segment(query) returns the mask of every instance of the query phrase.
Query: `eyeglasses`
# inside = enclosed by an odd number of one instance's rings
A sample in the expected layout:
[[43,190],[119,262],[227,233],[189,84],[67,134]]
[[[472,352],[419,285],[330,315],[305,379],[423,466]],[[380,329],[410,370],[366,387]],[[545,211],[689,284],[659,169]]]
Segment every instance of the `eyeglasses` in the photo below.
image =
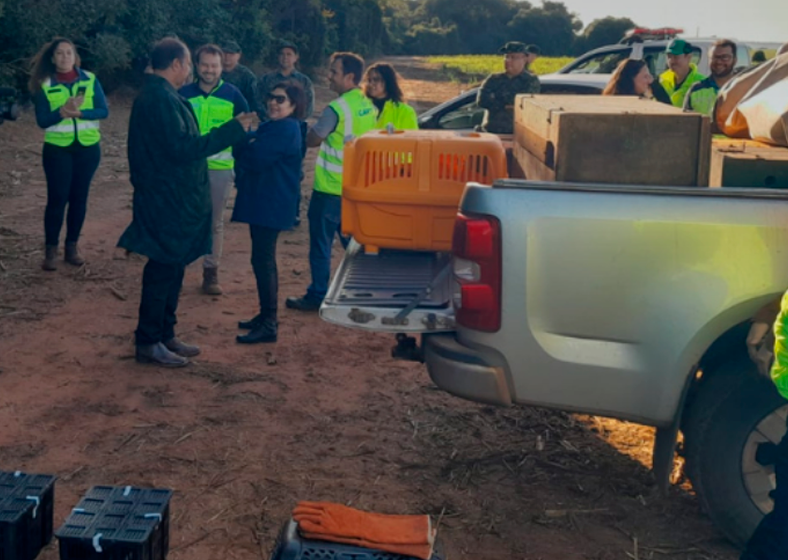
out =
[[731,55],[716,55],[712,56],[713,60],[717,60],[727,62],[731,61],[734,57]]
[[270,94],[266,97],[268,101],[273,101],[280,105],[285,103],[288,99],[287,96],[283,95],[276,95]]

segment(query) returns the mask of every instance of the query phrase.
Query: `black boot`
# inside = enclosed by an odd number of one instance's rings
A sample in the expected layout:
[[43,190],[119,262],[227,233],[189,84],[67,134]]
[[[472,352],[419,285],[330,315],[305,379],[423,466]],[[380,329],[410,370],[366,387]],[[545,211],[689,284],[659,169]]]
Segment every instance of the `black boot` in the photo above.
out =
[[249,330],[259,327],[264,321],[262,314],[259,314],[250,320],[246,321],[238,321],[238,329]]
[[271,318],[263,319],[260,325],[254,327],[247,335],[240,335],[236,337],[236,342],[243,344],[272,343],[277,341],[278,324],[276,320]]

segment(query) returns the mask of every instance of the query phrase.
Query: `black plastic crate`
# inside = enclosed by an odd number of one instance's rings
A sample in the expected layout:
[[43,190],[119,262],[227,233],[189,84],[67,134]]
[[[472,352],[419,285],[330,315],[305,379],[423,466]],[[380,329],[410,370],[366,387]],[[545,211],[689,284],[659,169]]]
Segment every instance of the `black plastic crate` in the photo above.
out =
[[61,560],[165,560],[169,548],[170,490],[127,487],[95,486],[87,493],[73,510],[63,525],[56,532],[59,542]]
[[0,471],[0,560],[34,560],[43,548],[51,541],[53,529],[54,487],[56,477],[47,475],[27,474],[18,471],[13,473]]
[[[412,557],[392,553],[325,541],[319,541],[303,539],[299,534],[297,522],[290,519],[283,527],[278,537],[270,560],[419,560]],[[445,556],[438,549],[441,548],[437,545],[430,560],[445,560]]]

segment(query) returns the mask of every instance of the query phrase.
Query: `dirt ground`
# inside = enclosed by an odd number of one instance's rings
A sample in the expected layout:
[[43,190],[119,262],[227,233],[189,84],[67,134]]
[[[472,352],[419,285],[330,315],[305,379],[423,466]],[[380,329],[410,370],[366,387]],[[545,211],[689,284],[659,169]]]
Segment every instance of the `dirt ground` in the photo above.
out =
[[[179,311],[179,336],[204,350],[191,368],[173,371],[135,364],[133,344],[143,259],[119,255],[114,245],[131,218],[131,194],[125,148],[130,99],[114,97],[103,131],[103,160],[93,184],[82,247],[89,264],[79,269],[63,264],[53,274],[41,271],[45,185],[40,160],[42,137],[31,112],[0,128],[0,469],[57,474],[55,525],[59,526],[80,497],[92,484],[131,485],[172,488],[171,560],[267,559],[279,528],[298,499],[329,500],[389,513],[429,513],[440,519],[440,536],[451,559],[733,559],[738,557],[701,512],[688,484],[675,485],[666,498],[658,495],[648,468],[652,431],[627,423],[524,408],[499,409],[466,402],[436,390],[422,365],[391,360],[392,337],[336,328],[311,315],[281,309],[280,341],[274,345],[242,346],[235,344],[236,321],[254,316],[256,303],[246,227],[228,222],[221,278],[226,295],[212,298],[199,294],[200,263],[188,268]],[[308,283],[308,233],[305,225],[279,238],[280,298],[303,293]],[[436,73],[415,61],[397,60],[407,80],[405,89],[422,109],[459,93],[459,83],[437,83]],[[331,96],[323,86],[317,91],[321,108]],[[58,558],[55,541],[40,558]],[[303,185],[306,205],[312,172]],[[306,159],[310,168],[316,156],[312,149]]]

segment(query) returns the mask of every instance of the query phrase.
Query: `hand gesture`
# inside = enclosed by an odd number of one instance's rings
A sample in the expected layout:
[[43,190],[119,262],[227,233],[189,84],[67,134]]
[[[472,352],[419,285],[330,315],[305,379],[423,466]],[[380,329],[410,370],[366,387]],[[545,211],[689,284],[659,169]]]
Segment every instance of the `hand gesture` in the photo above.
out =
[[256,112],[246,112],[244,113],[240,113],[234,118],[241,124],[245,131],[249,131],[256,126],[259,122]]
[[77,97],[70,97],[66,102],[60,109],[59,111],[62,118],[76,118],[81,116],[81,112],[79,108],[85,99],[82,95]]

